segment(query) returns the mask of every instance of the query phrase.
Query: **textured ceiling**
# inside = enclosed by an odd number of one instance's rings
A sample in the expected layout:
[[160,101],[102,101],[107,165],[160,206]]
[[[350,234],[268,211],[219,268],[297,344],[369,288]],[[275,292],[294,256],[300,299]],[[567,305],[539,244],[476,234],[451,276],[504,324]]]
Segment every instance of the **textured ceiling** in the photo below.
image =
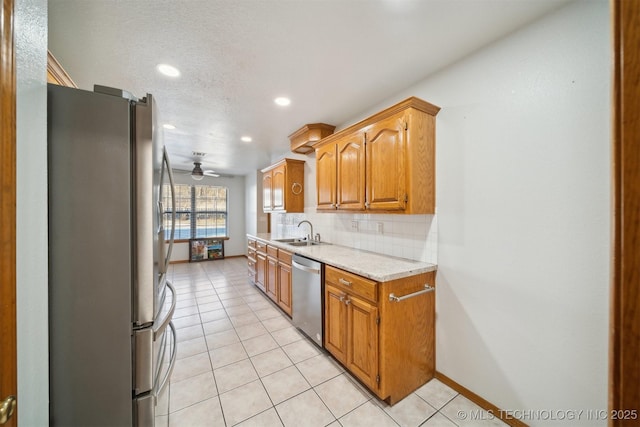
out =
[[[94,84],[123,88],[140,97],[149,92],[156,97],[161,122],[174,124],[177,129],[164,131],[164,139],[176,169],[190,169],[194,160],[193,151],[208,153],[202,167],[227,174],[243,174],[268,165],[272,154],[281,154],[289,150],[288,135],[308,123],[323,122],[343,127],[347,120],[434,72],[564,4],[566,0],[130,0],[49,0],[49,48],[80,88],[92,90]],[[179,78],[164,77],[155,70],[158,63],[169,63],[182,72]],[[277,107],[272,99],[282,95],[291,97],[291,106]],[[242,135],[252,136],[253,143],[240,142]]]

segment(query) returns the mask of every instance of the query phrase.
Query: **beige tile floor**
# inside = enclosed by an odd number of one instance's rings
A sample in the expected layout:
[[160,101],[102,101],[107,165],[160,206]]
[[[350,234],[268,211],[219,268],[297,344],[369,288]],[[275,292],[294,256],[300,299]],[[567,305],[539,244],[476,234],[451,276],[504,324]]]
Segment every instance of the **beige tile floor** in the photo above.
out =
[[366,427],[375,426],[450,426],[506,425],[486,414],[474,417],[482,420],[460,419],[459,412],[480,414],[480,408],[439,381],[434,379],[392,407],[380,401],[361,386],[337,363],[292,326],[290,320],[247,280],[246,258],[232,258],[191,264],[173,264],[169,275],[177,291],[177,305],[173,321],[177,329],[178,354],[169,389],[169,426],[189,427],[194,426],[296,426]]

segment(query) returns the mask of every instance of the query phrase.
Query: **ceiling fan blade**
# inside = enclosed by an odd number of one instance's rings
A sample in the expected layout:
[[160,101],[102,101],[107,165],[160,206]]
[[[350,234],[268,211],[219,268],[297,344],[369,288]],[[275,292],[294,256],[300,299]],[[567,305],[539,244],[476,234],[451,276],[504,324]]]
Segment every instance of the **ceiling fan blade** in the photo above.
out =
[[205,170],[204,173],[205,176],[215,177],[219,177],[220,175],[216,173],[212,170]]

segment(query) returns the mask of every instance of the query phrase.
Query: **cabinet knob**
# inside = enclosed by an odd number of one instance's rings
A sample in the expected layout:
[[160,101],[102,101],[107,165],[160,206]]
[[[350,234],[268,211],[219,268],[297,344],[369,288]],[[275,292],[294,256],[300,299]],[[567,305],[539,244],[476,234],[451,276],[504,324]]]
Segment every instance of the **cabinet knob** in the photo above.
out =
[[345,305],[349,305],[351,301],[349,300],[351,299],[346,299],[345,301]]

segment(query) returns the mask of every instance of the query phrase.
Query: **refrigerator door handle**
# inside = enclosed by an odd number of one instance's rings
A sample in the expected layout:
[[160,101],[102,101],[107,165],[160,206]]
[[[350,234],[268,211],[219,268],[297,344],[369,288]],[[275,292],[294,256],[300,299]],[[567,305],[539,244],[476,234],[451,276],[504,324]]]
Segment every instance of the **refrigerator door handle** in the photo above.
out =
[[172,251],[174,243],[175,229],[176,215],[176,207],[175,188],[174,179],[167,151],[165,146],[163,149],[163,161],[166,166],[168,175],[171,192],[171,228],[169,241],[169,245],[165,259],[163,271],[166,272],[168,268],[171,259]]
[[171,290],[172,294],[172,300],[171,305],[165,317],[162,321],[158,322],[159,321],[154,322],[153,331],[153,339],[156,340],[159,335],[163,333],[167,326],[171,321],[175,310],[176,304],[176,292],[171,282],[167,280],[166,283],[167,287]]
[[156,400],[162,393],[167,384],[170,377],[174,368],[177,356],[177,335],[175,327],[172,321],[168,325],[172,333],[172,348],[171,352],[169,365],[165,374],[164,378],[159,382],[155,388],[154,396]]

